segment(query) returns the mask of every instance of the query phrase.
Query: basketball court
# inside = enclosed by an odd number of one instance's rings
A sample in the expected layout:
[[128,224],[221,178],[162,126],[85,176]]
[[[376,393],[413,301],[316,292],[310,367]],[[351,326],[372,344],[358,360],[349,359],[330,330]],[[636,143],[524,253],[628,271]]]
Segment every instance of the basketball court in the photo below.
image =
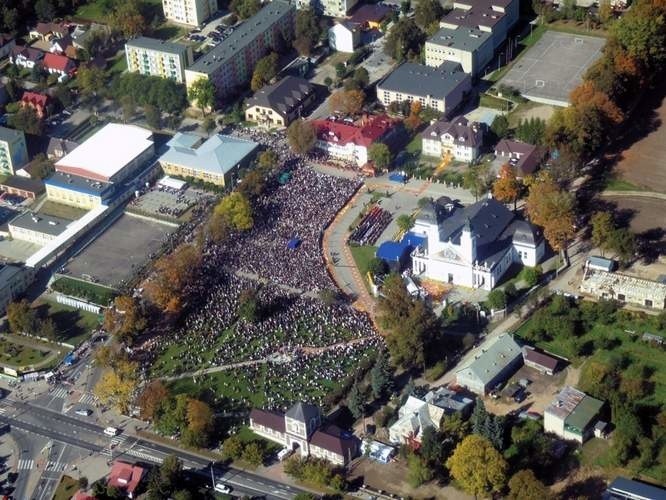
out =
[[567,106],[569,102],[569,95],[572,90],[581,83],[583,76],[587,70],[599,57],[606,40],[598,37],[586,36],[550,31],[546,31],[538,42],[520,57],[499,83],[516,88],[524,97],[533,101],[559,106]]

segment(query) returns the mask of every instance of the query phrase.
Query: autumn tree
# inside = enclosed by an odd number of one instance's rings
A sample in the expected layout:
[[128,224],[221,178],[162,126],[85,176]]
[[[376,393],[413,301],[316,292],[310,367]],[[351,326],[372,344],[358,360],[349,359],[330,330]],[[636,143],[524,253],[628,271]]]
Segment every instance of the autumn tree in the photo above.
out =
[[561,252],[562,256],[566,259],[566,250],[568,242],[572,239],[575,233],[574,226],[575,222],[574,197],[570,192],[562,190],[546,173],[533,180],[529,188],[529,193],[526,204],[526,208],[531,222],[544,228],[544,235],[553,249]]
[[154,267],[155,271],[144,287],[146,295],[159,307],[166,312],[179,312],[182,305],[184,289],[186,285],[196,278],[196,272],[201,261],[201,251],[192,244],[183,244],[171,253],[162,257],[156,261]]
[[136,389],[138,384],[138,365],[134,362],[123,360],[118,360],[112,367],[105,370],[100,380],[94,388],[94,392],[103,404],[107,404],[113,406],[122,414],[127,414]]
[[196,399],[190,398],[187,403],[186,415],[187,425],[186,431],[183,435],[183,439],[186,444],[199,447],[206,446],[213,428],[214,420],[214,415],[209,405],[202,401]]
[[141,13],[139,0],[124,0],[121,2],[117,2],[109,18],[109,24],[115,29],[121,32],[125,38],[133,38],[141,34],[147,28],[146,21]]
[[103,69],[93,65],[83,65],[77,69],[76,81],[81,92],[85,94],[97,94],[105,88],[106,84],[106,74]]
[[439,27],[439,22],[444,12],[443,8],[438,0],[418,0],[414,8],[414,19],[419,27],[430,34],[433,34]]
[[463,174],[463,187],[470,190],[474,195],[476,200],[488,190],[491,179],[488,164],[486,163],[482,163],[480,164],[470,165]]
[[279,156],[274,151],[269,149],[259,154],[257,158],[257,163],[260,168],[265,171],[270,170],[278,165],[279,161]]
[[252,208],[247,198],[237,191],[231,193],[223,198],[213,211],[213,217],[237,230],[245,231],[251,229],[254,223],[252,213]]
[[36,312],[25,298],[17,302],[13,302],[8,304],[6,309],[6,313],[9,326],[9,330],[13,333],[30,334],[34,334],[36,330],[38,323]]
[[492,445],[489,441],[481,436],[473,434],[466,437],[455,449],[451,457],[447,460],[446,465],[451,475],[462,488],[466,492],[472,495],[485,497],[502,491],[507,481],[508,464],[502,456]]
[[362,90],[339,90],[331,95],[329,99],[329,110],[334,113],[338,112],[347,115],[357,115],[362,111],[366,96]]
[[391,163],[392,159],[392,154],[390,150],[386,144],[382,143],[375,143],[370,146],[368,153],[368,157],[374,164],[377,169],[382,170],[388,168]]
[[156,380],[145,386],[138,399],[138,405],[140,409],[141,418],[149,421],[153,421],[156,418],[158,411],[163,403],[170,397],[170,393],[166,386],[159,380]]
[[591,231],[591,239],[593,244],[600,249],[602,257],[604,252],[610,248],[613,235],[615,231],[615,224],[612,213],[605,211],[600,212],[595,212],[590,219]]
[[292,150],[296,153],[301,155],[309,153],[311,151],[315,144],[316,137],[314,128],[312,124],[302,119],[298,119],[290,124],[287,130],[287,140]]
[[208,109],[212,109],[215,103],[215,89],[213,83],[207,78],[202,77],[195,81],[190,87],[188,91],[188,98],[200,108],[204,115]]
[[493,184],[493,196],[498,200],[504,203],[513,203],[515,211],[518,197],[519,197],[521,189],[521,183],[517,180],[515,170],[510,164],[505,164],[500,168],[499,177]]
[[408,117],[404,120],[404,124],[407,129],[413,131],[417,129],[421,125],[422,121],[420,117],[421,109],[421,103],[418,101],[413,101],[410,106],[410,113]]
[[549,500],[552,496],[549,489],[540,481],[536,478],[533,471],[529,469],[523,469],[512,476],[508,483],[509,489],[509,500]]
[[132,296],[122,295],[115,298],[113,306],[106,309],[104,316],[104,326],[105,330],[115,336],[121,342],[125,342],[131,344],[135,336],[142,331],[147,325],[147,319],[138,300]]
[[255,92],[259,90],[264,86],[269,83],[272,79],[276,77],[278,69],[278,53],[273,52],[268,55],[260,59],[257,62],[255,66],[251,81],[251,89]]
[[294,23],[294,34],[295,38],[293,44],[300,55],[309,56],[315,46],[320,40],[322,32],[318,17],[312,9],[309,8],[305,9],[298,9]]

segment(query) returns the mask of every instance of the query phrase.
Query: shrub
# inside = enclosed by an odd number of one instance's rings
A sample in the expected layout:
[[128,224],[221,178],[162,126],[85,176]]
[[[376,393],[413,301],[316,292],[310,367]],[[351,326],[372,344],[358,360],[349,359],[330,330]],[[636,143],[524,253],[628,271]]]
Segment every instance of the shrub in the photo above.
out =
[[429,381],[429,382],[433,382],[440,378],[446,371],[447,365],[444,359],[436,363],[425,371],[425,379]]
[[490,308],[494,310],[500,310],[505,308],[507,303],[506,296],[505,292],[500,289],[493,289],[489,294],[487,298],[487,303]]
[[541,266],[532,267],[526,266],[519,272],[518,278],[526,283],[528,287],[532,287],[536,285],[542,273]]

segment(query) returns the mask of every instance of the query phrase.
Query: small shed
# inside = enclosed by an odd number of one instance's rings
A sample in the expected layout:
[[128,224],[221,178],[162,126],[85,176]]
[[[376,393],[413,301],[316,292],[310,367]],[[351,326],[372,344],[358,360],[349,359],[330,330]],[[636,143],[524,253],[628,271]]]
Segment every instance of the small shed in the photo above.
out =
[[555,358],[543,353],[538,352],[533,348],[529,346],[525,346],[523,349],[523,354],[524,364],[539,371],[541,373],[549,375],[553,375],[557,369],[559,361]]
[[184,189],[188,185],[185,181],[170,177],[171,176],[165,176],[158,181],[158,185],[160,186],[179,191]]
[[616,263],[613,259],[608,259],[598,256],[590,256],[587,261],[587,267],[590,269],[599,270],[607,272],[610,272],[616,269]]
[[373,460],[383,464],[387,464],[392,459],[396,452],[396,448],[374,440],[364,440],[361,445],[361,450],[362,454]]
[[595,424],[594,429],[594,436],[598,438],[604,439],[608,439],[609,429],[609,424],[603,421],[599,421]]

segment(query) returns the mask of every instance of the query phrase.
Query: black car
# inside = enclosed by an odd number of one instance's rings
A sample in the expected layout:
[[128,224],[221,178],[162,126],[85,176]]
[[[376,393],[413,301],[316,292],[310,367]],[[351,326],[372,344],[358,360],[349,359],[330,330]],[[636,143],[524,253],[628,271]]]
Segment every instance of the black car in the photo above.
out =
[[519,390],[513,397],[513,398],[516,403],[520,403],[524,401],[525,400],[527,396],[526,391],[522,390]]

